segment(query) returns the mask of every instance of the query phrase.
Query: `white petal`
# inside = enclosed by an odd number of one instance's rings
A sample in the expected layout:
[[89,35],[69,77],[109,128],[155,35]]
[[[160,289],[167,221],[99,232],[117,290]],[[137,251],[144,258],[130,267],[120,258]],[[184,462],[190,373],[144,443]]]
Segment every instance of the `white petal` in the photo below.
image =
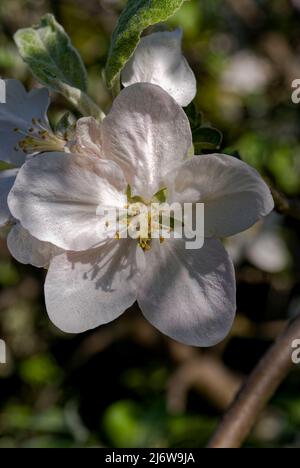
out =
[[106,158],[115,160],[123,169],[128,182],[132,187],[134,194],[150,199],[161,187],[161,179],[169,171],[177,166],[186,156],[192,144],[190,125],[184,112],[168,94],[159,87],[151,84],[135,84],[123,90],[115,100],[112,109],[103,122],[103,151]]
[[126,201],[126,183],[119,167],[111,161],[106,161],[86,156],[63,153],[45,153],[44,155],[30,160],[21,168],[8,200],[11,212],[32,235],[42,241],[49,242],[65,250],[71,250],[80,251],[95,247],[105,238],[103,218],[99,214],[98,207],[123,207]]
[[51,244],[44,242],[42,242],[32,236],[28,231],[23,228],[20,223],[17,223],[8,234],[7,241],[8,248],[12,256],[19,262],[23,264],[29,264],[39,268],[44,268],[48,267],[53,256],[60,254],[62,251]]
[[23,137],[20,133],[13,131],[17,128],[27,132],[32,125],[32,118],[41,119],[44,123],[48,125],[48,121],[46,115],[49,104],[49,91],[45,88],[35,89],[27,93],[22,84],[17,80],[5,80],[6,88],[6,103],[0,103],[0,160],[5,161],[19,167],[25,162],[25,154],[20,150],[16,151],[15,146]]
[[76,130],[74,138],[70,145],[71,152],[83,153],[87,155],[94,156],[102,157],[101,125],[100,123],[96,121],[93,117],[85,117],[78,120],[76,126]]
[[171,190],[171,199],[182,202],[200,202],[205,204],[205,236],[220,238],[230,236],[247,229],[264,216],[270,213],[274,207],[274,202],[270,190],[258,172],[243,162],[231,156],[214,154],[208,155],[196,156],[187,161],[177,170],[167,176]]
[[233,322],[236,308],[235,295],[235,282],[233,265],[220,241],[206,238],[203,249],[196,250],[186,250],[184,240],[167,240],[162,244],[154,243],[153,248],[145,254],[146,268],[138,295],[138,302],[146,318],[163,333],[178,341],[186,344],[205,347],[214,345],[221,341],[229,332]]
[[52,260],[46,280],[45,289],[46,306],[50,319],[57,327],[66,332],[73,333],[80,333],[111,321],[119,316],[135,302],[140,278],[140,272],[144,267],[143,252],[132,239],[118,241],[112,241],[100,249],[82,253],[66,253],[56,257]]
[[173,97],[179,105],[186,106],[193,100],[196,94],[196,80],[194,74],[181,52],[182,30],[178,29],[172,32],[157,32],[142,38],[133,56],[126,65],[121,74],[122,82],[125,87],[138,82],[146,82],[159,85]]
[[11,216],[7,201],[8,195],[15,181],[18,172],[17,168],[12,170],[6,170],[0,172],[0,227],[4,226],[11,218]]

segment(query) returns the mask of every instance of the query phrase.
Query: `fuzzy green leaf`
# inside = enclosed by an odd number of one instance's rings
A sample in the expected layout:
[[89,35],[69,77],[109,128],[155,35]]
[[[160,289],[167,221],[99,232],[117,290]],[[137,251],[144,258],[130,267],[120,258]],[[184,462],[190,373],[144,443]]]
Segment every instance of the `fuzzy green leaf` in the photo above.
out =
[[108,86],[112,88],[118,78],[121,71],[134,52],[139,42],[142,33],[146,28],[150,26],[166,20],[170,17],[181,7],[184,2],[190,0],[129,0],[120,17],[116,28],[112,36],[112,40],[106,67],[106,78]]
[[78,89],[84,92],[87,90],[87,73],[82,60],[78,52],[73,46],[69,37],[61,25],[56,20],[53,15],[48,14],[41,19],[40,23],[36,26],[18,30],[14,37],[16,44],[23,59],[29,66],[36,79],[48,87],[56,91],[61,92],[61,83]]

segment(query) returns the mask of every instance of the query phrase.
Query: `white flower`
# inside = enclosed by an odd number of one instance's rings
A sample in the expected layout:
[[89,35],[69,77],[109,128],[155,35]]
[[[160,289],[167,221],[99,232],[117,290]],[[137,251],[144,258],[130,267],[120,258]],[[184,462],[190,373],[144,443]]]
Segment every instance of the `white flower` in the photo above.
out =
[[286,269],[290,263],[290,255],[281,231],[280,220],[280,216],[273,212],[273,213],[249,229],[226,240],[226,248],[230,255],[236,265],[240,265],[243,261],[247,260],[255,266],[263,271],[270,273],[279,273]]
[[243,95],[245,95],[257,92],[262,92],[270,81],[272,77],[272,68],[269,62],[265,59],[244,49],[243,51],[239,52],[232,56],[227,66],[222,75],[221,79],[222,83],[221,84],[224,89],[228,91]]
[[194,74],[185,58],[182,55],[181,47],[182,37],[182,31],[178,29],[172,32],[157,32],[149,35],[142,38],[134,54],[125,66],[121,75],[122,83],[125,87],[140,82],[146,82],[159,85],[173,97],[180,106],[186,106],[193,100],[196,94],[196,80]]
[[63,150],[66,142],[55,135],[51,130],[47,116],[47,112],[49,105],[49,91],[45,88],[39,88],[26,92],[22,84],[17,80],[5,80],[6,88],[6,103],[0,103],[0,136],[1,140],[0,151],[0,160],[4,161],[13,165],[19,167],[23,164],[28,156],[39,153],[44,151]]
[[[63,150],[67,142],[56,135],[51,130],[47,116],[47,112],[49,105],[49,91],[44,87],[27,92],[19,81],[11,79],[5,80],[6,98],[6,103],[0,103],[0,160],[15,166],[16,169],[0,171],[0,228],[8,224],[15,224],[7,204],[7,196],[13,185],[19,169],[25,162],[30,157],[44,151]],[[46,266],[49,262],[49,258],[43,263],[38,253],[41,247],[39,241],[31,237],[28,232],[24,231],[17,223],[12,229],[8,237],[8,247],[14,244],[13,254],[21,263],[30,263],[36,266]],[[26,238],[28,245],[28,250],[25,258],[22,246]],[[52,250],[49,245],[42,248]]]
[[[218,343],[230,331],[236,310],[234,268],[219,238],[234,234],[249,227],[272,210],[273,202],[269,189],[256,171],[237,159],[223,155],[187,157],[192,143],[190,126],[185,113],[167,93],[157,86],[149,84],[135,84],[122,91],[115,101],[111,111],[99,128],[92,119],[85,119],[79,125],[79,139],[86,149],[86,154],[51,153],[29,161],[22,167],[9,197],[9,206],[12,213],[31,234],[42,241],[50,243],[66,251],[51,259],[45,287],[46,304],[51,321],[66,332],[82,332],[113,320],[119,316],[137,300],[144,315],[159,330],[178,341],[192,345],[209,346]],[[129,183],[133,196],[139,196],[148,201],[162,188],[166,188],[167,202],[205,202],[206,237],[204,247],[198,250],[185,250],[185,239],[150,240],[145,244],[133,239],[107,239],[103,233],[103,225],[99,209],[107,207],[125,207]],[[92,140],[96,126],[100,133]]]

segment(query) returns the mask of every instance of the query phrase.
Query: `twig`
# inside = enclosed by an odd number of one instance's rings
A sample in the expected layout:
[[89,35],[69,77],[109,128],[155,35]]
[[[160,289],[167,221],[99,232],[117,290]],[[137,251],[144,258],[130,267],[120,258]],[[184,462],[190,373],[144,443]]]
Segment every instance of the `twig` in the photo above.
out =
[[300,220],[300,201],[296,199],[290,199],[285,195],[278,191],[277,189],[271,188],[272,195],[274,199],[276,211],[280,213],[298,220]]
[[252,0],[226,0],[228,4],[234,12],[248,27],[252,27],[256,26],[258,21],[263,17],[263,10],[258,7],[257,3]]
[[280,74],[284,75],[287,85],[290,87],[291,82],[298,77],[300,72],[300,68],[297,55],[290,45],[287,39],[282,35],[278,33],[272,32],[266,32],[262,37],[260,41],[260,46],[262,50],[268,57],[275,66]]
[[228,407],[240,387],[242,379],[227,368],[220,360],[213,356],[207,355],[202,355],[187,361],[178,368],[171,377],[168,384],[167,399],[168,410],[174,414],[185,412],[186,408],[188,392],[191,388],[195,388],[213,404],[215,408],[223,411]]
[[292,344],[294,340],[300,338],[300,316],[295,319],[279,337],[275,343],[266,354],[252,373],[239,393],[235,401],[223,419],[209,444],[208,448],[240,448],[252,429],[256,421],[258,416],[289,372],[293,365],[291,356],[292,352]]

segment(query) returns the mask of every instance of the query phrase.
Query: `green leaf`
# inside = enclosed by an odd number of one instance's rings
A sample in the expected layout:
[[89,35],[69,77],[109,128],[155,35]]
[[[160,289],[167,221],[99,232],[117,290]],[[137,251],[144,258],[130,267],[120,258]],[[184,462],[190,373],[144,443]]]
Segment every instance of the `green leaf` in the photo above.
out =
[[170,17],[181,7],[184,2],[190,0],[129,0],[120,17],[116,28],[112,36],[112,40],[106,67],[106,75],[107,85],[111,88],[116,85],[116,82],[122,69],[134,52],[139,42],[142,33],[146,28],[150,26],[166,20]]
[[54,90],[60,92],[59,81],[68,85],[79,89],[84,92],[87,90],[87,73],[82,60],[78,52],[73,46],[69,37],[61,25],[58,23],[53,15],[48,14],[41,19],[40,23],[36,26],[18,30],[14,37],[16,44],[23,59],[29,66],[34,75],[41,83]]
[[15,34],[14,38],[20,53],[23,59],[29,66],[36,79],[49,88],[64,95],[74,107],[82,113],[82,115],[92,116],[102,121],[105,115],[86,93],[87,87],[87,73],[81,57],[77,51],[73,46],[69,37],[61,25],[55,19],[53,15],[48,14],[43,17],[38,25],[30,28],[21,29]]
[[200,128],[202,126],[203,122],[203,113],[197,109],[197,108],[194,102],[191,102],[184,110],[189,120],[191,128],[193,132]]
[[205,150],[215,150],[220,149],[222,142],[223,138],[222,133],[218,130],[214,128],[210,127],[202,127],[193,132],[193,139],[195,154],[199,154]]
[[71,113],[70,112],[66,112],[60,119],[56,125],[55,128],[55,132],[59,135],[63,137],[67,136],[72,132],[74,131],[76,124],[76,120],[75,116]]

